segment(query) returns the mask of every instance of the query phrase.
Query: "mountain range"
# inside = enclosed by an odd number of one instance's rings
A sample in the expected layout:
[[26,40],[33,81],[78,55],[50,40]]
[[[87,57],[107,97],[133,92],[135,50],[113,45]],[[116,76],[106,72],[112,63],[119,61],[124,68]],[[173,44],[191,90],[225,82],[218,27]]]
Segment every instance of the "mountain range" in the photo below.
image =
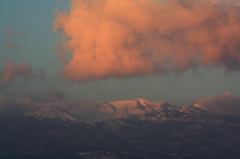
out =
[[146,99],[139,98],[139,99],[111,102],[96,102],[90,105],[73,108],[66,108],[54,105],[42,105],[22,114],[6,114],[0,116],[0,147],[0,158],[68,158],[91,159],[95,158],[100,159],[137,158],[141,159],[154,158],[169,158],[173,159],[182,158],[207,158],[215,159],[240,158],[240,116],[222,114],[199,105],[193,105],[186,107],[181,107],[170,103],[162,102],[153,102]]
[[204,116],[213,115],[217,115],[218,113],[199,105],[195,105],[184,107],[178,106],[170,103],[162,102],[153,102],[146,99],[141,98],[137,99],[129,100],[110,102],[111,103],[103,102],[96,102],[91,105],[83,106],[79,108],[71,110],[64,109],[60,107],[52,105],[42,105],[26,113],[22,116],[30,117],[34,117],[33,118],[38,120],[47,119],[53,119],[62,121],[71,120],[69,121],[90,122],[96,122],[105,120],[120,119],[143,120],[149,120],[154,121],[163,122],[167,120],[185,120],[185,118],[194,117],[195,114]]

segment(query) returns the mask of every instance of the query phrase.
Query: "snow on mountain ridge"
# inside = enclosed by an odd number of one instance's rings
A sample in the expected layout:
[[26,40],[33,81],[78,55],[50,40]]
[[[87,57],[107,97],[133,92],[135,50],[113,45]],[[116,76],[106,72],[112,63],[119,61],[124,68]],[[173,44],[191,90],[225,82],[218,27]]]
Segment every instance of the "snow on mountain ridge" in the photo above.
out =
[[24,116],[33,117],[36,119],[41,120],[45,118],[51,119],[55,119],[63,121],[70,120],[74,121],[78,120],[76,119],[72,116],[72,114],[65,110],[61,108],[56,106],[55,106],[44,105],[40,106],[36,108],[31,111],[24,114]]
[[51,119],[55,119],[65,121],[67,120],[92,122],[113,119],[122,119],[153,120],[155,121],[178,120],[183,117],[188,118],[193,115],[197,114],[201,116],[204,116],[215,113],[209,110],[205,107],[192,105],[193,106],[184,107],[178,106],[170,103],[164,102],[153,102],[149,100],[142,98],[137,99],[127,100],[111,102],[95,102],[91,104],[79,107],[75,110],[71,110],[70,109],[71,113],[59,107],[55,106],[41,106],[25,114],[25,116],[31,116],[39,120],[46,118]]
[[170,109],[176,108],[179,106],[176,106],[170,103],[162,102],[153,102],[147,99],[141,98],[137,98],[137,99],[108,102],[95,102],[89,105],[83,106],[75,110],[74,110],[70,112],[76,115],[78,119],[85,121],[99,121],[111,119],[117,119],[136,118],[153,116],[162,112],[163,111],[165,112],[166,108],[164,107],[174,107]]
[[195,106],[195,105],[184,107],[178,106],[174,104],[165,102],[153,102],[147,99],[142,98],[138,98],[138,99],[127,100],[121,101],[117,101],[109,103],[111,105],[115,107],[116,109],[116,113],[113,118],[134,118],[144,120],[149,119],[147,120],[162,121],[176,119],[180,119],[181,117],[198,114],[198,115],[203,116],[207,116],[210,114],[216,114],[212,111],[202,106]]
[[180,109],[181,107],[175,105],[170,103],[162,102],[153,102],[147,99],[142,98],[138,98],[136,99],[120,101],[117,101],[109,103],[115,107],[116,107],[116,114],[113,116],[116,118],[128,118],[135,117],[139,118],[142,117],[153,116],[162,112],[166,110],[166,107],[173,107],[170,109]]
[[110,102],[109,104],[113,105],[114,106],[118,109],[121,109],[123,107],[140,108],[141,109],[149,107],[158,107],[164,103],[165,102],[153,102],[147,99],[141,98],[136,98],[138,99],[126,100],[120,101]]

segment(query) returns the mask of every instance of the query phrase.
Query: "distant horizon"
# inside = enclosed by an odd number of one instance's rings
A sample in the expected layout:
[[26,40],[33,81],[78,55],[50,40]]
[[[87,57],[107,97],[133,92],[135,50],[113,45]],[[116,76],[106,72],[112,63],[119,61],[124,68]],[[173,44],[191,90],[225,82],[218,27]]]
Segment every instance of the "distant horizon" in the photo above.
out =
[[[93,114],[98,113],[98,110],[94,108],[100,105],[104,106],[106,103],[109,107],[111,105],[119,107],[123,106],[123,107],[127,106],[131,107],[139,104],[141,105],[152,106],[165,103],[169,103],[171,105],[175,105],[175,106],[185,108],[193,106],[194,107],[200,107],[209,109],[217,112],[221,114],[231,115],[235,115],[239,116],[240,114],[239,103],[240,105],[240,96],[235,96],[227,92],[218,96],[212,97],[208,97],[197,100],[193,104],[185,106],[180,106],[170,102],[162,101],[155,102],[145,98],[139,98],[126,100],[122,100],[110,102],[100,101],[75,101],[67,99],[55,100],[53,98],[48,101],[42,102],[30,100],[8,100],[0,97],[0,115],[19,114],[25,113],[40,107],[40,108],[45,107],[43,108],[51,107],[49,108],[56,107],[63,108],[64,110],[73,111],[83,109],[83,115],[85,110],[86,110]],[[232,101],[236,101],[231,104],[230,108],[228,104]],[[91,118],[91,115],[88,117]]]

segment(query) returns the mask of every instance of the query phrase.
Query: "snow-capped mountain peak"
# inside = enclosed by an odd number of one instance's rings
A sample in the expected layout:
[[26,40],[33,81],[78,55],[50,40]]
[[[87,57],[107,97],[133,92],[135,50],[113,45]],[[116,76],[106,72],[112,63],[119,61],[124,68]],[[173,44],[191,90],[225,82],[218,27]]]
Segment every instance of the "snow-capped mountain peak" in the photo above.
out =
[[45,119],[54,119],[64,121],[69,120],[76,121],[77,119],[73,117],[73,115],[67,111],[57,106],[56,106],[43,105],[36,108],[31,111],[24,114],[24,116],[33,117],[36,119],[40,120]]
[[[156,106],[156,103],[151,101],[147,99],[142,98],[139,98],[130,100],[117,101],[109,103],[110,104],[114,106],[119,109],[123,108],[124,107],[138,108],[142,109],[148,107],[152,107]],[[164,102],[158,102],[161,104]]]
[[149,118],[149,116],[154,116],[159,113],[164,112],[168,109],[179,109],[181,108],[170,103],[160,102],[153,102],[147,99],[142,98],[137,98],[137,99],[118,101],[112,102],[108,104],[112,105],[116,109],[116,113],[114,114],[114,118]]

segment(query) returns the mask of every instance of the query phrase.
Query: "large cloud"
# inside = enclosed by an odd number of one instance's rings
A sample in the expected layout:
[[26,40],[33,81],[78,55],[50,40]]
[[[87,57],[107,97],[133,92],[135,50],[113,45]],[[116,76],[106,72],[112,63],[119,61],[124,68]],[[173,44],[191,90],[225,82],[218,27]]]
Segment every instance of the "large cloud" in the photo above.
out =
[[207,97],[197,100],[196,104],[201,105],[210,109],[212,109],[221,113],[225,114],[236,115],[240,115],[240,96],[236,96],[231,94],[228,92],[224,93],[226,94],[221,94],[217,96],[211,97]]
[[[66,54],[71,54],[69,61],[65,65],[62,74],[66,76],[70,81],[77,82],[85,82],[89,80],[96,80],[109,77],[122,78],[132,76],[159,75],[164,74],[170,71],[181,72],[193,66],[221,67],[225,67],[227,71],[240,71],[240,34],[239,30],[240,26],[240,12],[239,1],[207,0],[167,0],[163,1],[149,0],[71,0],[70,9],[64,12],[59,12],[54,23],[55,30],[62,30],[64,38],[59,48],[63,47]],[[61,58],[65,57],[61,54]]]
[[9,60],[7,63],[6,61],[6,67],[1,71],[0,72],[0,80],[2,84],[9,84],[13,79],[17,77],[21,77],[25,79],[25,80],[30,79],[34,77],[34,75],[32,71],[32,69],[26,62],[21,65],[22,64],[17,65],[13,65]]

